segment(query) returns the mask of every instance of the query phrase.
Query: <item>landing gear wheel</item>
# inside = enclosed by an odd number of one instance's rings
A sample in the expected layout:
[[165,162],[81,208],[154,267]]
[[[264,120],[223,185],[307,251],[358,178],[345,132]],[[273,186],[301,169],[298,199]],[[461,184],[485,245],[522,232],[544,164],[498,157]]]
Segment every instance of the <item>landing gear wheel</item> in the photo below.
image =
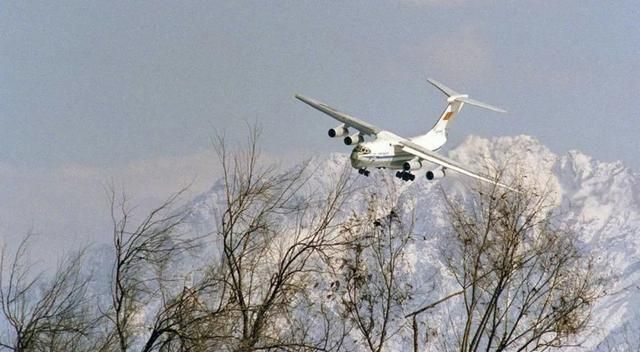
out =
[[358,170],[359,174],[364,175],[366,177],[368,177],[370,173],[371,172],[363,168]]
[[410,172],[404,171],[399,171],[397,172],[396,173],[396,177],[401,179],[404,181],[411,181],[415,180],[415,175],[411,174]]

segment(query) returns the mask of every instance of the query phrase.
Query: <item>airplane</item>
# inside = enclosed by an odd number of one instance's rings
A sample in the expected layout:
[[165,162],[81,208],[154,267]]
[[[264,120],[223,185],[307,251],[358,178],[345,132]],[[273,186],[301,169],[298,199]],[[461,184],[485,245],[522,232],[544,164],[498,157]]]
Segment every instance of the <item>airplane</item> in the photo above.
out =
[[[404,138],[337,110],[319,101],[296,94],[295,98],[341,122],[341,124],[327,131],[330,138],[344,137],[344,143],[349,146],[355,145],[350,156],[351,166],[358,169],[360,175],[369,176],[369,168],[400,170],[396,172],[396,177],[406,182],[415,180],[415,175],[411,172],[425,167],[430,167],[425,176],[429,181],[444,177],[448,169],[478,180],[509,189],[513,189],[489,177],[473,171],[448,158],[436,153],[447,141],[447,129],[448,125],[460,111],[465,103],[497,112],[506,113],[503,109],[472,99],[468,95],[459,93],[432,78],[426,80],[447,96],[447,106],[434,126],[425,134],[410,138]],[[365,136],[373,137],[371,141],[365,141]],[[356,129],[354,134],[349,133],[351,128]]]

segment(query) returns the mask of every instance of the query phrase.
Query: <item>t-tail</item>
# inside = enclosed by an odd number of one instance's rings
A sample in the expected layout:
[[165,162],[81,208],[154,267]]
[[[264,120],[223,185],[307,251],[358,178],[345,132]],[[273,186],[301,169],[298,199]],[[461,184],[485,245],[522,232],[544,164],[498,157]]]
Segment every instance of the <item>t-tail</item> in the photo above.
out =
[[476,100],[469,98],[469,96],[465,94],[461,94],[457,92],[437,81],[432,79],[428,79],[428,82],[432,84],[446,95],[448,104],[445,110],[442,114],[437,122],[432,129],[432,131],[439,133],[445,132],[449,123],[453,120],[455,116],[462,108],[465,103],[498,112],[506,113],[506,111],[502,109]]

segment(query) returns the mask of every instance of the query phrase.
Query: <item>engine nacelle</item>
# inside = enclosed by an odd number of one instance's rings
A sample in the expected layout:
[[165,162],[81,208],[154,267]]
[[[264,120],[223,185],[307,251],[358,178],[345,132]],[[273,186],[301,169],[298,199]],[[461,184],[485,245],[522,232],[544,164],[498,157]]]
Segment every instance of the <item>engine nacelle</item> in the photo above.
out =
[[443,178],[445,176],[445,172],[444,168],[436,168],[438,169],[427,171],[426,175],[427,180],[431,180]]
[[346,128],[344,124],[341,125],[336,127],[328,130],[328,133],[329,137],[333,138],[336,137],[341,137],[347,135],[348,135],[349,132],[347,126]]
[[416,158],[405,162],[403,164],[403,169],[407,171],[412,170],[416,170],[421,168],[422,166],[422,164],[420,160]]
[[347,145],[351,145],[360,143],[364,141],[364,137],[359,133],[355,133],[355,134],[348,136],[344,138],[344,143]]

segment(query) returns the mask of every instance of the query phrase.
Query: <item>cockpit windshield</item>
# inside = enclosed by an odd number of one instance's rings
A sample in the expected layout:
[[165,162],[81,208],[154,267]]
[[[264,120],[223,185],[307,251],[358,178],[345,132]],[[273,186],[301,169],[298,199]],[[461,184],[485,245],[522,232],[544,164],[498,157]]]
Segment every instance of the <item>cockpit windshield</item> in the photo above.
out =
[[367,148],[361,145],[358,145],[354,148],[354,152],[362,154],[369,154],[371,152],[370,149]]

